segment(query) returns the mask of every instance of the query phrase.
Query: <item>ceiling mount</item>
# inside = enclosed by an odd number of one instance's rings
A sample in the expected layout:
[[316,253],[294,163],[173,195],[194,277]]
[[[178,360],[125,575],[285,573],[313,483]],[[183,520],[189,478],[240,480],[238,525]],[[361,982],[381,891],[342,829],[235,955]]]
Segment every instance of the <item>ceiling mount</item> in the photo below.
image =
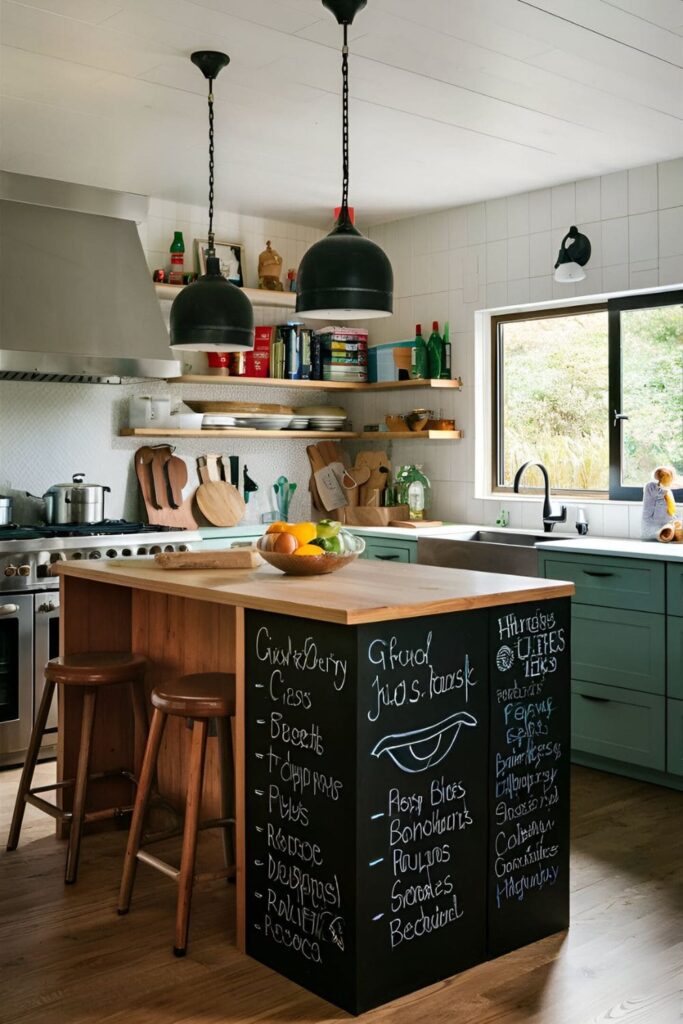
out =
[[357,13],[367,5],[367,0],[322,0],[323,6],[332,12],[340,25],[351,25]]
[[222,69],[229,64],[230,58],[227,54],[217,51],[205,50],[207,51],[196,51],[191,54],[191,60],[201,71],[206,79],[211,80],[215,80]]

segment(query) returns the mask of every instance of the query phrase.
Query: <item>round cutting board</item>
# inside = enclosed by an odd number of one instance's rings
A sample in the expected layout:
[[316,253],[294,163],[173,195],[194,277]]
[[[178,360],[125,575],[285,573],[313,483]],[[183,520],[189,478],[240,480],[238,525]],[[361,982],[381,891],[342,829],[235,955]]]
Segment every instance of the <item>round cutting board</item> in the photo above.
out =
[[200,484],[195,496],[198,507],[208,522],[216,526],[227,527],[237,525],[244,517],[246,510],[245,502],[237,489],[232,485],[224,481],[211,481]]

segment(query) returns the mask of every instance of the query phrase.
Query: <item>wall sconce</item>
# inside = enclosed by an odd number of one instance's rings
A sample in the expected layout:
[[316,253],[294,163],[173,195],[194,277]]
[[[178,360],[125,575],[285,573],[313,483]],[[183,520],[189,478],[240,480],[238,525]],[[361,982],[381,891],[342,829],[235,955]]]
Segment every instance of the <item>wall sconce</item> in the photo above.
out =
[[585,279],[586,275],[584,268],[591,256],[591,244],[587,236],[581,234],[575,226],[571,226],[568,233],[563,237],[555,267],[554,280],[561,283],[573,283]]

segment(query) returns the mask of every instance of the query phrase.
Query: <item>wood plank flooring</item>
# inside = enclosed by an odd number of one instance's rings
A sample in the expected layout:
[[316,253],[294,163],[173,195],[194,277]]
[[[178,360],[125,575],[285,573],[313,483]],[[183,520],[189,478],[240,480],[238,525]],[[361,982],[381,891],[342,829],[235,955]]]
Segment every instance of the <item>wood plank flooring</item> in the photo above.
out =
[[[234,950],[234,887],[219,881],[195,890],[188,958],[178,961],[171,954],[176,889],[171,882],[140,865],[130,916],[119,918],[114,911],[125,841],[125,831],[84,837],[78,885],[63,887],[64,844],[54,838],[52,821],[29,806],[19,849],[10,855],[3,851],[19,772],[0,772],[0,1022],[6,1024],[284,1024],[344,1021],[353,1019]],[[370,1024],[679,1024],[683,1019],[683,794],[575,766],[573,776],[572,869],[572,925],[568,935],[555,936],[364,1015]],[[221,858],[220,844],[207,833],[200,841],[199,868]],[[54,764],[40,765],[35,784],[48,783],[54,776]]]

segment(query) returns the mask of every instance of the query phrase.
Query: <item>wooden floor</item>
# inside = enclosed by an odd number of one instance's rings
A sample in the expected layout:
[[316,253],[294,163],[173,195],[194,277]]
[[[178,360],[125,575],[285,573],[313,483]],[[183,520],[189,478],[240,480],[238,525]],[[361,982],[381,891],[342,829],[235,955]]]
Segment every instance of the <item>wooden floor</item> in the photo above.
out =
[[[4,1024],[245,1024],[249,1022],[327,1022],[353,1019],[234,950],[234,890],[220,881],[196,891],[188,958],[178,961],[171,954],[175,889],[172,883],[141,865],[130,916],[119,918],[114,910],[126,833],[101,834],[84,839],[78,885],[63,887],[64,846],[54,838],[52,820],[29,807],[20,849],[8,855],[3,848],[19,772],[0,772],[0,1021]],[[683,1021],[683,794],[585,769],[573,769],[572,924],[569,934],[552,937],[363,1016],[363,1020],[386,1024],[673,1024]],[[221,855],[208,833],[201,840],[200,865]],[[39,784],[54,777],[54,765],[42,765]]]

